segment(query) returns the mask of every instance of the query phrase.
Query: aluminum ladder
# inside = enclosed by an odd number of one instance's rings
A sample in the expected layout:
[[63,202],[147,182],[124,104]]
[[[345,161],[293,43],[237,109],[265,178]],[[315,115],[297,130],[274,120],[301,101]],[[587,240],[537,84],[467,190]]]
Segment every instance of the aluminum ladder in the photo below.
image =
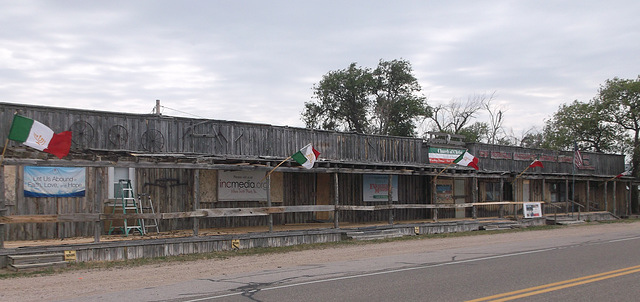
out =
[[[152,199],[150,195],[145,193],[140,193],[142,194],[138,194],[138,199],[139,213],[145,213],[156,214]],[[156,233],[160,234],[159,233],[158,219],[154,217],[150,219],[142,219],[142,228],[145,234],[147,234],[147,229],[151,228],[155,228]]]
[[[122,214],[126,214],[139,213],[140,208],[138,202],[135,197],[130,179],[120,179],[118,184],[121,194],[118,201],[115,202],[112,213],[116,214],[116,209],[120,208],[122,210]],[[125,236],[128,236],[130,232],[138,231],[140,235],[144,235],[144,230],[142,222],[142,219],[133,219],[135,222],[131,225],[128,224],[129,219],[124,218],[122,226],[113,226],[113,221],[112,219],[108,233],[110,236],[115,229],[120,229]]]

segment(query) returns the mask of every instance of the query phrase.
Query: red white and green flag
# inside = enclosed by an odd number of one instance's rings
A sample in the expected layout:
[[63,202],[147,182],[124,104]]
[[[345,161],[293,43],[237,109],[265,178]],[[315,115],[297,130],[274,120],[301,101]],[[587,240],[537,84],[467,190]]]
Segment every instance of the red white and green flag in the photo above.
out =
[[312,144],[308,144],[297,152],[291,156],[294,160],[307,169],[311,169],[318,158],[320,154],[315,148],[313,148]]
[[453,162],[459,165],[472,167],[473,168],[477,170],[479,170],[478,163],[478,158],[477,158],[466,151],[453,161]]
[[35,120],[15,114],[13,120],[8,139],[20,142],[27,146],[49,153],[61,158],[68,154],[71,146],[71,141],[72,135],[70,131],[66,131],[57,134],[47,126]]

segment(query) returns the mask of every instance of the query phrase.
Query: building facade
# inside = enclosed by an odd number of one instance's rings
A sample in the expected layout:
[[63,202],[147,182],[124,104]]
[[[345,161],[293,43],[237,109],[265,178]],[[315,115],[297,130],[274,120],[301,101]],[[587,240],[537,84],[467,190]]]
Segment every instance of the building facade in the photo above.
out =
[[[624,170],[624,156],[583,152],[584,164],[580,169],[574,169],[572,152],[567,152],[462,142],[459,138],[436,134],[428,139],[367,135],[218,120],[175,117],[152,114],[132,114],[0,103],[0,136],[6,139],[15,113],[40,121],[56,132],[72,131],[71,154],[61,159],[11,141],[5,141],[2,168],[2,199],[0,218],[4,217],[3,240],[27,240],[92,236],[109,232],[113,227],[114,215],[123,194],[120,180],[128,180],[136,194],[152,200],[160,231],[206,228],[300,224],[331,221],[355,223],[408,221],[517,215],[521,209],[502,206],[501,202],[543,202],[559,212],[578,211],[608,211],[616,215],[629,215],[631,178],[614,178]],[[25,193],[29,186],[56,186],[31,175],[44,167],[69,168],[82,175],[83,196],[32,196]],[[313,169],[305,169],[288,157],[310,142],[321,154]],[[479,169],[450,164],[451,157],[465,150],[479,158]],[[534,158],[540,158],[545,167],[527,168]]]

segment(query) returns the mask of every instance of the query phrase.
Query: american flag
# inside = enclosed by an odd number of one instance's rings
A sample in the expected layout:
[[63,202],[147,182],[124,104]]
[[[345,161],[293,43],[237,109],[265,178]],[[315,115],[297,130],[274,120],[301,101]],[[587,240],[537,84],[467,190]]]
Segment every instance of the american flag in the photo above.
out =
[[577,144],[575,144],[574,147],[574,164],[577,169],[582,169],[584,166],[584,164],[582,156],[578,148]]

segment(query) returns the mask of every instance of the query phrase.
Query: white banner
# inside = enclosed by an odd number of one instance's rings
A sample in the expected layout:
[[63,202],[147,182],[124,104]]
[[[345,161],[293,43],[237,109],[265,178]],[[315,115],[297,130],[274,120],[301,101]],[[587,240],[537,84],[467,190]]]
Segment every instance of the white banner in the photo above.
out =
[[85,168],[69,167],[42,167],[24,166],[24,197],[81,197],[85,196],[85,177],[86,173]]
[[466,151],[462,149],[440,148],[430,147],[429,150],[429,163],[435,163],[448,164],[452,163],[455,159]]
[[267,201],[267,181],[266,179],[261,182],[266,173],[263,171],[224,171],[222,170],[218,172],[218,201]]
[[[388,186],[389,184],[388,175],[376,175],[365,174],[363,177],[363,201],[388,202]],[[393,201],[398,201],[398,176],[393,174],[392,179],[392,195]]]

